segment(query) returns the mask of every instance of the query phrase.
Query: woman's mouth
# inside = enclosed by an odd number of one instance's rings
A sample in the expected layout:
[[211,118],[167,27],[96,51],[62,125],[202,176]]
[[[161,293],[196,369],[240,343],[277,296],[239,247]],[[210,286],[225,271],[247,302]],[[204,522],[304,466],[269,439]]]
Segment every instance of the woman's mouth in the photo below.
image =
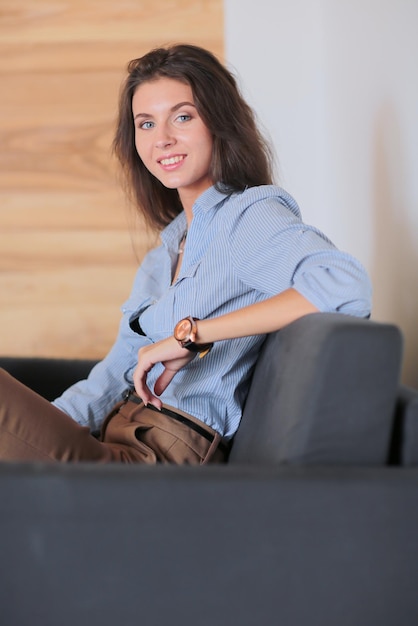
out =
[[173,156],[160,159],[159,162],[164,168],[170,168],[174,166],[176,166],[180,163],[184,161],[185,157],[185,155],[177,155]]

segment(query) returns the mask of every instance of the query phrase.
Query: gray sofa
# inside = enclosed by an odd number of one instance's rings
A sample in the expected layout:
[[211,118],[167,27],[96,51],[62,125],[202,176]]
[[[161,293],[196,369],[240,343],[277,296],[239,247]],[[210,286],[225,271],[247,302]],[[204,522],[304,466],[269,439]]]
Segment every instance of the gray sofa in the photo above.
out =
[[[418,621],[418,391],[398,385],[402,360],[402,337],[396,326],[334,314],[312,314],[269,336],[257,364],[241,424],[227,465],[199,467],[98,465],[0,464],[0,556],[1,560],[0,621],[1,626],[133,625],[236,626],[414,626]],[[49,399],[89,371],[93,362],[3,357],[0,365]]]

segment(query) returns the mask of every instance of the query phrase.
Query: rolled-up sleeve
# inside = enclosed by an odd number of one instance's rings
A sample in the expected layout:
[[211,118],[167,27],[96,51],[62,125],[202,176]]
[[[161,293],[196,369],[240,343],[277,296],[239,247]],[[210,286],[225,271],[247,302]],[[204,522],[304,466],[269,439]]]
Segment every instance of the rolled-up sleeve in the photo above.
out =
[[369,278],[363,266],[351,256],[338,250],[313,253],[303,259],[296,268],[293,278],[292,286],[321,311],[330,312],[339,312],[364,317],[370,315],[372,290]]

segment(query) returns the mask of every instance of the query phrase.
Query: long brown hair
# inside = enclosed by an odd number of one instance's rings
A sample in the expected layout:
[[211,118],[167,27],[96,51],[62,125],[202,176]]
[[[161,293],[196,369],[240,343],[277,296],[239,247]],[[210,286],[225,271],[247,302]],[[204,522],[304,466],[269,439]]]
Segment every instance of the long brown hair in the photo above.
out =
[[175,79],[190,85],[198,113],[213,136],[213,149],[209,175],[219,189],[226,192],[241,191],[245,188],[272,182],[272,158],[269,146],[258,130],[253,111],[241,96],[235,78],[217,59],[211,52],[193,45],[182,44],[153,50],[140,58],[132,60],[128,65],[128,75],[122,87],[120,96],[118,121],[113,147],[122,167],[130,195],[150,226],[159,230],[166,225],[183,210],[177,190],[167,188],[146,169],[135,148],[135,132],[132,113],[132,98],[138,86],[145,82],[164,77]]

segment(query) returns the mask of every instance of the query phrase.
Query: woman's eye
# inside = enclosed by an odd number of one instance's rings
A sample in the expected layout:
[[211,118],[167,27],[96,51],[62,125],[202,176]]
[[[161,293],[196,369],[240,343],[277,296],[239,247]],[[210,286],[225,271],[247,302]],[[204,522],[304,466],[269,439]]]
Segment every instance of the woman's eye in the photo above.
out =
[[177,117],[178,122],[179,121],[182,122],[182,123],[190,120],[191,119],[191,115],[186,114],[182,114]]
[[146,130],[152,128],[154,125],[154,123],[150,121],[144,121],[146,122],[142,122],[139,127]]

